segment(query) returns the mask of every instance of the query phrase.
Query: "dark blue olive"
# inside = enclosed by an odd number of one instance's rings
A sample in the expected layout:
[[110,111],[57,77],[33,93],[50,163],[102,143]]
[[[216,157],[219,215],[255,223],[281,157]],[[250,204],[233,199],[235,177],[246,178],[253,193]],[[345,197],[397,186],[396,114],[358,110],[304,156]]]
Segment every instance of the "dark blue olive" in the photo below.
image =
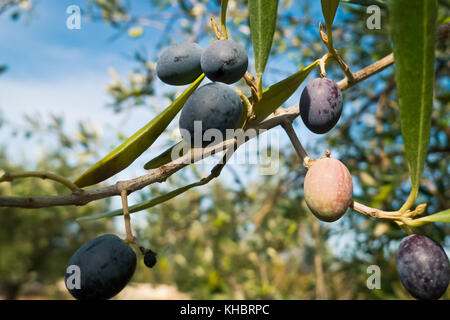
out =
[[414,234],[403,239],[396,254],[396,262],[398,275],[405,289],[414,297],[418,299],[439,299],[445,292],[449,284],[450,278],[450,270],[448,257],[442,247],[437,243],[426,236]]
[[65,283],[67,288],[74,298],[81,300],[100,300],[109,299],[118,294],[128,283],[135,272],[136,264],[136,254],[126,243],[117,236],[112,234],[105,234],[89,241],[79,248],[74,254],[69,261],[67,270],[73,270],[74,266],[79,270],[81,279],[79,288],[68,288],[69,283],[74,284],[73,278],[77,273],[66,273],[65,278]]
[[193,82],[196,78],[200,76],[202,72],[200,62],[201,57],[203,50],[197,43],[182,42],[181,43],[177,43],[164,50],[158,60],[156,68],[157,74],[160,80],[168,84],[175,85],[185,85]]
[[322,134],[327,132],[335,126],[341,116],[343,104],[342,94],[337,84],[334,80],[327,78],[316,78],[309,83],[304,89],[301,95],[300,104],[300,114],[304,123],[309,130],[317,134]]
[[[238,94],[230,87],[222,83],[217,82],[213,82],[200,87],[188,98],[181,112],[179,123],[181,134],[184,140],[192,144],[201,141],[201,146],[216,142],[220,142],[226,139],[226,133],[227,129],[235,129],[240,119],[242,112],[242,102]],[[194,131],[195,121],[197,125],[201,124],[201,130]],[[205,135],[218,133],[210,139]],[[218,141],[213,141],[219,139],[219,134],[221,139]],[[197,133],[198,139],[194,138]]]
[[206,76],[211,80],[230,84],[235,83],[243,77],[248,67],[248,57],[244,48],[239,44],[232,40],[219,40],[213,42],[206,48],[201,57],[201,67]]

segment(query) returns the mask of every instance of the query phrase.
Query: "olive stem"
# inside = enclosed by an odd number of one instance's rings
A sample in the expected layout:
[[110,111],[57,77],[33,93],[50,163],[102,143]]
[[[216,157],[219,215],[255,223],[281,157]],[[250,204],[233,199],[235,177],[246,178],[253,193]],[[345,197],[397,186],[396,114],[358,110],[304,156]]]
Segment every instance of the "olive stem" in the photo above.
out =
[[126,237],[125,242],[129,243],[135,243],[136,239],[133,235],[131,227],[131,222],[128,205],[127,196],[128,194],[126,189],[123,189],[121,192],[122,208],[123,206],[124,220],[126,233]]
[[284,121],[281,125],[287,134],[295,150],[302,161],[302,162],[306,169],[310,166],[310,161],[311,161],[306,151],[303,147],[292,125],[292,121]]
[[58,182],[62,184],[68,188],[74,193],[79,193],[83,190],[79,188],[79,187],[69,180],[63,177],[53,173],[48,172],[36,171],[27,171],[29,172],[13,173],[4,173],[0,178],[0,183],[3,182],[8,181],[10,182],[16,179],[20,178],[33,177],[37,177],[43,179],[49,179]]
[[256,83],[256,90],[258,98],[258,100],[261,100],[262,96],[263,89],[262,74],[257,74]]
[[395,221],[397,225],[401,228],[409,235],[414,234],[414,231],[408,226],[401,222],[397,221]]
[[413,188],[410,193],[407,200],[402,206],[400,209],[401,212],[404,212],[410,209],[413,205],[417,197],[417,191]]
[[225,38],[219,30],[218,26],[214,19],[212,18],[210,18],[210,21],[213,28],[215,34],[218,40],[222,40],[225,39]]
[[248,124],[250,120],[252,120],[256,117],[253,106],[246,96],[245,96],[241,90],[237,89],[236,90],[236,91],[239,95],[241,99],[242,100],[246,110],[245,120],[242,126],[242,127],[245,131],[247,128],[247,124]]
[[394,211],[386,211],[379,209],[370,207],[360,203],[356,201],[352,201],[349,207],[355,211],[364,215],[375,218],[380,219],[392,220],[396,223],[409,234],[412,234],[413,232],[410,227],[419,226],[413,218],[414,217],[421,214],[425,212],[426,204],[424,203],[419,205],[413,210],[408,210],[405,212],[401,212],[400,210]]
[[354,83],[356,80],[353,73],[351,72],[349,67],[348,66],[341,57],[333,46],[332,42],[329,42],[327,34],[324,32],[323,27],[321,23],[319,23],[319,32],[322,40],[328,49],[330,56],[330,57],[334,58],[347,77],[349,83]]
[[244,75],[244,79],[248,87],[250,88],[252,96],[252,102],[253,106],[255,104],[260,100],[260,96],[262,96],[262,92],[260,93],[259,94],[257,81],[256,81],[254,76],[252,75],[247,71],[246,72]]
[[320,77],[325,78],[327,76],[326,71],[325,62],[329,59],[330,55],[331,54],[327,53],[320,59],[319,58],[320,73]]

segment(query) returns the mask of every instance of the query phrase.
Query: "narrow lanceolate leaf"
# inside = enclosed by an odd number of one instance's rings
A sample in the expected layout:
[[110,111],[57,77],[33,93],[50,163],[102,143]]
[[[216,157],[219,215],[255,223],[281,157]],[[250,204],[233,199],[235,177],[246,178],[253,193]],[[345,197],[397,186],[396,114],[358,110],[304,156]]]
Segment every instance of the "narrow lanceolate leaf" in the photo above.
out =
[[332,46],[332,26],[339,4],[339,0],[321,0],[322,12],[325,20],[328,39],[330,46]]
[[150,147],[166,128],[181,109],[187,99],[195,90],[199,86],[205,76],[203,74],[168,107],[156,117],[110,153],[94,165],[74,181],[77,186],[84,187],[98,183],[112,176],[126,168],[148,148]]
[[[129,207],[129,212],[130,214],[144,210],[150,208],[159,204],[165,202],[190,189],[194,187],[200,186],[206,184],[207,181],[198,181],[200,182],[193,183],[177,189],[165,194]],[[108,212],[99,214],[90,215],[78,218],[77,221],[97,220],[98,219],[116,216],[123,215],[123,209],[119,209]]]
[[339,5],[339,0],[321,0],[322,11],[327,27],[332,25],[333,22]]
[[428,223],[434,223],[438,222],[439,223],[450,223],[450,209],[447,209],[447,210],[434,214],[417,219],[414,219],[412,223],[409,223],[410,226],[418,227]]
[[254,105],[256,117],[255,123],[261,122],[266,118],[285,102],[298,88],[311,71],[317,66],[319,62],[315,61],[314,63],[283,80],[265,89],[262,96],[261,100]]
[[278,4],[278,0],[249,0],[248,2],[250,25],[252,39],[255,58],[256,76],[261,77],[264,71],[270,52],[271,48],[276,24]]
[[228,37],[226,25],[226,14],[227,10],[228,0],[221,0],[221,31],[223,35],[227,40],[228,38]]
[[433,92],[435,49],[435,37],[437,10],[437,0],[389,0],[389,8],[391,35],[395,64],[395,76],[399,101],[401,128],[412,184],[412,189],[408,203],[410,207],[416,198],[426,157],[430,134],[430,124],[433,99]]

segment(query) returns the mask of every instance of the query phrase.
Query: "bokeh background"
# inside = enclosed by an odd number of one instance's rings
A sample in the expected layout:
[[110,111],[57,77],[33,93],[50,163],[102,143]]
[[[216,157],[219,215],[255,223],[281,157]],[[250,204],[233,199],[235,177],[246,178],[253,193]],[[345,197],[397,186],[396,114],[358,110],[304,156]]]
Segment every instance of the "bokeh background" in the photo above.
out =
[[[175,41],[196,41],[205,48],[213,39],[209,17],[219,20],[220,1],[194,0],[59,0],[0,0],[0,171],[45,170],[73,179],[135,132],[171,103],[184,88],[165,85],[155,75],[155,63],[161,51]],[[279,168],[275,175],[261,175],[257,164],[228,164],[218,179],[153,208],[132,215],[133,230],[142,243],[158,253],[158,264],[152,269],[146,269],[138,253],[139,264],[131,283],[114,299],[411,299],[396,275],[395,252],[405,233],[394,224],[361,216],[350,210],[336,223],[319,223],[305,206],[302,187],[305,171],[283,131],[279,130]],[[408,169],[404,157],[392,67],[344,92],[344,112],[336,128],[324,136],[311,134],[298,118],[294,127],[312,158],[322,156],[327,148],[350,168],[355,186],[355,199],[365,204],[387,210],[398,209],[409,193]],[[120,208],[120,199],[113,198],[78,207],[59,207],[34,210],[0,207],[0,299],[72,299],[64,287],[63,279],[68,259],[83,243],[103,233],[114,233],[124,237],[123,219],[119,217],[77,223],[77,217]],[[264,83],[267,87],[323,56],[326,49],[320,40],[318,26],[323,19],[319,1],[280,0],[279,14],[272,53],[267,66]],[[450,207],[450,101],[449,40],[443,37],[437,44],[435,103],[433,107],[430,145],[418,201],[428,203],[428,214]],[[366,7],[346,1],[341,1],[334,27],[335,45],[353,72],[390,53],[388,14],[384,0],[358,2],[377,3],[381,10],[381,29],[368,30]],[[146,188],[129,196],[131,204],[154,197],[199,179],[209,173],[211,164],[200,163],[185,168],[163,183]],[[155,144],[127,169],[105,182],[109,184],[144,174],[143,164],[179,140],[177,118]],[[50,181],[34,179],[24,179],[0,184],[0,195],[49,195],[66,193],[64,188]],[[249,58],[253,62],[246,1],[229,0],[228,27],[232,37],[248,48]],[[435,224],[416,229],[441,243],[450,254],[449,225]],[[81,7],[81,29],[70,29],[66,26],[70,4]],[[369,265],[378,265],[381,271],[381,289],[367,289]],[[448,1],[439,1],[439,24],[449,22],[450,5]],[[342,71],[332,62],[327,67],[328,77],[337,80],[343,78]],[[284,106],[298,103],[303,85]],[[250,142],[250,147],[242,152],[257,152],[255,143]],[[305,82],[319,75],[315,70]],[[247,90],[242,82],[233,86]],[[450,298],[449,289],[442,299]]]

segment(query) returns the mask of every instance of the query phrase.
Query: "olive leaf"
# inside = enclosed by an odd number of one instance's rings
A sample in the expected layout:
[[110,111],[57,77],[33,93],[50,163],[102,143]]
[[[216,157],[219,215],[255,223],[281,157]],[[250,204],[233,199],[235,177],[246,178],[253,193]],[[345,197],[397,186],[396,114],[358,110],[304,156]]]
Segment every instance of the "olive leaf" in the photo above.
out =
[[226,26],[226,13],[228,4],[228,0],[222,0],[221,3],[221,12],[220,10],[221,16],[221,31],[224,37],[227,39],[228,37]]
[[424,164],[426,158],[430,135],[431,115],[433,96],[436,26],[437,8],[437,0],[422,1],[400,0],[389,0],[389,10],[395,67],[395,76],[399,101],[401,129],[404,142],[406,157],[408,162],[412,186],[410,196],[404,208],[410,207],[414,202],[417,196]]
[[276,24],[278,4],[278,0],[249,0],[248,4],[250,25],[252,39],[255,59],[256,76],[260,78],[264,72],[265,67],[270,53]]
[[448,209],[441,212],[426,216],[418,219],[415,219],[411,222],[407,224],[414,227],[416,227],[421,226],[428,223],[433,223],[437,222],[444,223],[450,223],[450,209]]
[[331,47],[333,46],[332,35],[332,26],[339,4],[339,0],[321,0],[322,12],[325,20],[328,39],[329,46]]
[[[210,180],[206,179],[185,186],[174,190],[170,192],[160,196],[154,198],[129,207],[129,212],[130,214],[144,210],[150,208],[159,204],[167,201],[188,190],[189,189],[206,184]],[[95,214],[82,217],[75,219],[79,221],[95,220],[103,218],[116,216],[123,215],[123,209],[118,209],[108,212],[99,214]]]
[[204,78],[204,74],[202,74],[167,108],[128,139],[102,159],[95,164],[74,181],[77,186],[82,187],[92,185],[101,182],[126,168],[154,143],[154,142],[161,134],[181,109],[189,96],[193,93],[200,84]]

